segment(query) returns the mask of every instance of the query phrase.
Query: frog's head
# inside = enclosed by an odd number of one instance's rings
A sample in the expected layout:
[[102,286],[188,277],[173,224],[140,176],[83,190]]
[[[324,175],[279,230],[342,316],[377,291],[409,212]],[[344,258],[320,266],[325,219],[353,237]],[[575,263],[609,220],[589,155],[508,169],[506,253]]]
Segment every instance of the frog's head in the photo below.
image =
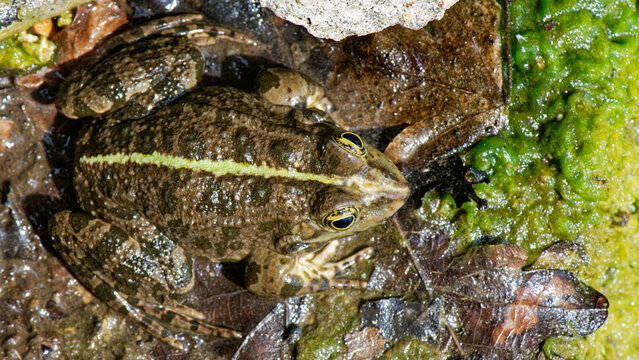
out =
[[359,135],[334,127],[325,138],[326,142],[322,145],[321,155],[322,173],[331,175],[336,181],[323,187],[316,195],[312,204],[310,226],[300,226],[297,234],[307,241],[324,241],[345,236],[362,231],[381,222],[394,214],[405,202],[410,193],[406,180],[398,169],[385,155],[362,139]]

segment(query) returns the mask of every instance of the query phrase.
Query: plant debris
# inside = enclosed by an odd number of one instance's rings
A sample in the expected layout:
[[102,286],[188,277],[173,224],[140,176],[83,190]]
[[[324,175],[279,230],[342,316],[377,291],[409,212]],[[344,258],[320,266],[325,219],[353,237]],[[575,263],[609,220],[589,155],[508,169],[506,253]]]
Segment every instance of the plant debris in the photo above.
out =
[[[450,223],[428,224],[404,209],[395,222],[406,236],[404,258],[390,260],[383,257],[378,265],[383,267],[389,260],[395,263],[394,271],[410,272],[422,282],[415,287],[417,299],[412,301],[394,298],[366,302],[360,309],[363,327],[376,327],[388,342],[408,337],[415,338],[423,341],[446,356],[479,356],[484,359],[531,359],[535,357],[542,342],[548,337],[565,336],[584,336],[593,332],[606,321],[608,302],[605,296],[578,280],[575,275],[568,271],[543,269],[522,270],[529,254],[523,249],[511,244],[475,245],[460,253],[450,242],[450,234],[453,230]],[[375,286],[385,288],[395,280],[397,275],[389,276],[387,270],[373,275]],[[404,292],[408,290],[395,286],[396,290]]]

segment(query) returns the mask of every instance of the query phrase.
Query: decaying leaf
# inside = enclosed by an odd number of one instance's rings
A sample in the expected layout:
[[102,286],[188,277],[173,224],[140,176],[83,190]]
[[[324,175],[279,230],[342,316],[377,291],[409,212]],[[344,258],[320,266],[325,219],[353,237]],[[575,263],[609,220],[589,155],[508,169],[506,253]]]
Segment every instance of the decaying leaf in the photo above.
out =
[[529,269],[559,268],[567,270],[575,270],[586,263],[587,257],[585,250],[579,245],[570,241],[561,241],[551,245],[542,251],[533,264],[529,266]]
[[361,360],[370,359],[381,354],[385,347],[386,341],[379,333],[379,329],[375,327],[366,327],[359,331],[345,335],[344,339],[345,343],[348,348],[348,359]]
[[[606,321],[608,302],[605,296],[578,280],[574,274],[564,270],[522,270],[528,256],[527,252],[518,246],[505,244],[473,246],[460,255],[450,246],[448,233],[442,224],[428,228],[404,212],[397,222],[407,237],[406,259],[396,262],[396,268],[416,269],[414,276],[422,279],[423,285],[418,288],[418,300],[410,301],[394,298],[368,302],[361,307],[362,326],[379,328],[385,339],[391,341],[407,337],[417,338],[440,350],[443,354],[467,356],[474,354],[483,359],[533,359],[543,339],[555,336],[584,336],[593,332]],[[376,272],[375,286],[388,286],[384,273]]]
[[256,360],[279,359],[285,360],[294,358],[291,349],[291,345],[299,338],[299,334],[302,326],[307,322],[310,315],[308,297],[290,299],[285,302],[277,304],[267,316],[248,333],[241,345],[233,356],[233,360]]
[[362,129],[403,125],[407,126],[390,144],[385,153],[396,163],[406,167],[422,169],[434,158],[469,145],[484,136],[496,133],[504,124],[500,42],[498,28],[501,9],[496,2],[489,0],[477,1],[462,1],[453,6],[440,21],[434,21],[421,30],[413,31],[398,27],[393,27],[379,33],[364,37],[348,39],[343,44],[344,60],[340,63],[334,80],[328,84],[328,94],[337,105],[342,122],[347,128]]
[[58,40],[61,45],[58,53],[57,62],[58,65],[72,61],[82,56],[90,51],[106,37],[111,34],[117,29],[127,23],[127,17],[114,0],[100,0],[93,3],[81,6],[78,8],[72,24],[61,32]]

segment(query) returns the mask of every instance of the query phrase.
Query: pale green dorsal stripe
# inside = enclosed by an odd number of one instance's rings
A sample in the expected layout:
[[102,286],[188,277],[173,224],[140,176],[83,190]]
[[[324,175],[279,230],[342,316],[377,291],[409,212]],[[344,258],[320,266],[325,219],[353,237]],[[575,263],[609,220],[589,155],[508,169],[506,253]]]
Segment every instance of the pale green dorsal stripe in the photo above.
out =
[[274,168],[264,165],[256,165],[244,163],[240,163],[230,160],[190,160],[185,158],[153,152],[152,154],[132,153],[128,154],[120,153],[92,156],[82,156],[79,162],[91,164],[101,163],[114,164],[122,164],[131,163],[147,165],[163,166],[176,169],[185,169],[208,172],[216,176],[231,175],[236,175],[259,176],[267,178],[272,177],[280,177],[304,181],[315,181],[327,184],[333,184],[343,182],[341,178],[302,172],[291,170]]

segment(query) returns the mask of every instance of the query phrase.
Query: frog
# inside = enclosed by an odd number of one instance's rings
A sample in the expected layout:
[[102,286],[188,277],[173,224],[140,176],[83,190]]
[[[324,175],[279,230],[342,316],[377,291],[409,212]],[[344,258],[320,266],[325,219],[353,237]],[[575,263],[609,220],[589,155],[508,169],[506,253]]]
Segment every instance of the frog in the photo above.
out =
[[371,245],[343,258],[334,260],[343,239],[381,223],[394,214],[409,197],[409,187],[403,175],[389,159],[354,132],[339,128],[330,117],[331,105],[321,86],[306,76],[285,68],[265,68],[258,77],[254,93],[227,86],[200,86],[204,64],[203,45],[230,41],[257,47],[258,42],[238,32],[206,23],[200,15],[182,15],[157,19],[118,35],[111,42],[110,50],[66,78],[58,93],[55,106],[67,117],[84,121],[76,142],[73,183],[80,210],[59,210],[49,222],[52,246],[74,276],[98,298],[136,321],[154,336],[177,349],[188,349],[181,332],[227,337],[243,337],[241,332],[212,324],[206,315],[183,302],[194,289],[194,260],[202,259],[219,263],[245,261],[244,285],[251,292],[269,299],[279,300],[335,289],[366,289],[367,281],[342,277],[355,265],[373,257]]

